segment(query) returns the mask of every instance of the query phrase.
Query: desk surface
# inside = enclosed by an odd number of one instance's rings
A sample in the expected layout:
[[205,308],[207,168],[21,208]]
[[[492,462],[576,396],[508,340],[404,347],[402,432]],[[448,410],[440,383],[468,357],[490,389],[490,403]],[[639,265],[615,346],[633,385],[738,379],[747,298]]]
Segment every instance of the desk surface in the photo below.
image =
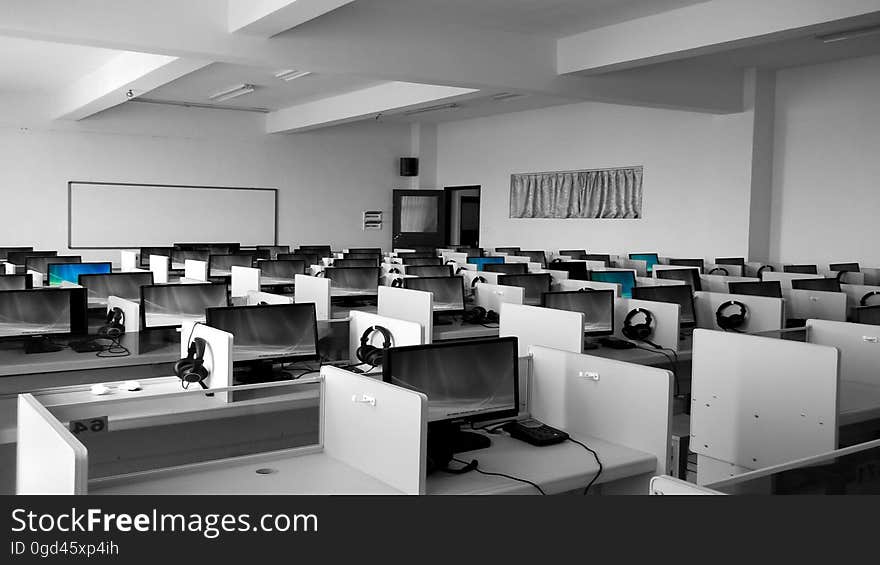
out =
[[838,401],[839,411],[838,426],[858,423],[880,418],[880,387],[872,385],[842,380],[839,384],[839,396]]
[[489,324],[485,325],[464,323],[460,318],[455,318],[451,324],[434,325],[432,336],[434,341],[496,337],[499,335],[499,329],[496,324]]
[[[586,349],[585,353],[591,355],[619,361],[627,362],[646,365],[659,365],[668,364],[667,358],[658,351],[650,351],[650,346],[645,345],[649,350],[634,348],[636,349],[617,349],[601,346],[596,349]],[[689,361],[692,357],[692,347],[693,341],[692,334],[688,334],[679,344],[678,361]],[[667,350],[667,354],[672,355]]]

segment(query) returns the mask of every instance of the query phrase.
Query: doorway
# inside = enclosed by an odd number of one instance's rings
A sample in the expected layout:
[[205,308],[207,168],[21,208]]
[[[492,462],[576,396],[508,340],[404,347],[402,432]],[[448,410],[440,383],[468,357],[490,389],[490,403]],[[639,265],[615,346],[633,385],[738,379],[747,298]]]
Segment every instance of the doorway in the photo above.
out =
[[448,246],[479,247],[480,233],[480,197],[481,187],[477,185],[469,185],[467,186],[445,187],[447,214],[447,239],[446,243]]

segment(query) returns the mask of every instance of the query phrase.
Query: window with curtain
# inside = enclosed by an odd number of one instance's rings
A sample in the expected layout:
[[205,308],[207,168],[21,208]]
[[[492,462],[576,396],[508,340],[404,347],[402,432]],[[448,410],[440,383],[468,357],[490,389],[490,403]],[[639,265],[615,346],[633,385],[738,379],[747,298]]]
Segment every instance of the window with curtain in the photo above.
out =
[[642,217],[642,167],[511,174],[509,218],[564,218],[637,219]]

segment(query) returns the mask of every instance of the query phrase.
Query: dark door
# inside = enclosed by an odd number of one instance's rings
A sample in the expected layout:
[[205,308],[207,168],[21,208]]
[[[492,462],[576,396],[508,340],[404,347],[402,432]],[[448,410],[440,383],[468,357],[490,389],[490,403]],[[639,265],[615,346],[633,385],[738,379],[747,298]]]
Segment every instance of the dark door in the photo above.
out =
[[480,196],[464,196],[461,198],[460,211],[460,245],[474,248],[479,247],[480,205]]
[[445,192],[441,190],[393,190],[393,225],[392,248],[441,247],[445,246],[446,236],[446,213]]

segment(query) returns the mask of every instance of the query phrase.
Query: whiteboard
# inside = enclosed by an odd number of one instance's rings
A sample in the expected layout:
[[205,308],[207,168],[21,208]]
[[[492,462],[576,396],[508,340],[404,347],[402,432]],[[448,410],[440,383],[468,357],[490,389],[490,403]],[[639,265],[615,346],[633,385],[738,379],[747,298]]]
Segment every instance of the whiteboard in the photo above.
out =
[[277,223],[277,190],[265,188],[202,187],[188,186],[69,182],[68,246],[72,249],[93,248],[135,248],[153,246],[169,246],[176,242],[237,242],[247,246],[276,243]]

